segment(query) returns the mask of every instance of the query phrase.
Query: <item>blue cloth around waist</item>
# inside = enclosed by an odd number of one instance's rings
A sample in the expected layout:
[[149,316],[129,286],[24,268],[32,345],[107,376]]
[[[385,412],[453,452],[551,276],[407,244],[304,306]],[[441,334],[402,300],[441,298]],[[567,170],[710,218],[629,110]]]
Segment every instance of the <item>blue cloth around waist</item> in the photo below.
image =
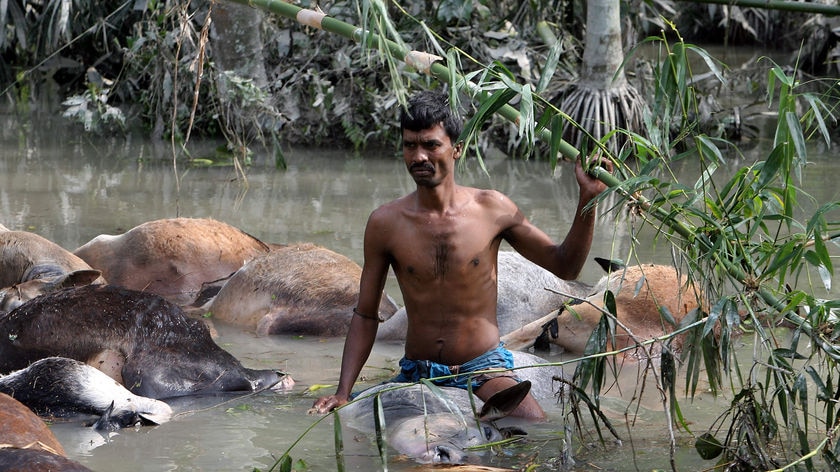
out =
[[[449,376],[457,374],[456,376],[432,381],[435,385],[468,389],[468,382],[471,382],[473,390],[477,389],[488,380],[499,375],[494,373],[484,374],[473,374],[474,372],[491,369],[510,369],[514,367],[513,354],[500,343],[498,347],[487,352],[459,366],[449,366],[426,360],[413,360],[403,357],[399,362],[401,369],[400,373],[389,381],[394,382],[416,382],[423,378],[428,379]],[[512,373],[506,375],[513,377]]]

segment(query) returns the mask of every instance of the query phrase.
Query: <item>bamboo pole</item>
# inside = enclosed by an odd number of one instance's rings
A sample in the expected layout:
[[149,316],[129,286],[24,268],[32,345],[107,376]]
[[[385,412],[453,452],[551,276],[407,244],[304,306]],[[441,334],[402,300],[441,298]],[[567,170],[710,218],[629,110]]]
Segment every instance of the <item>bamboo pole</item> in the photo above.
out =
[[[232,2],[257,8],[296,20],[301,24],[337,34],[357,42],[370,49],[386,49],[391,56],[443,82],[450,83],[450,70],[438,61],[443,59],[422,51],[409,51],[395,42],[350,24],[331,17],[320,11],[305,9],[281,0],[227,0]],[[483,102],[489,98],[489,94],[480,90],[460,74],[455,74],[455,80],[470,92],[478,97],[479,102]],[[520,116],[518,111],[509,105],[505,104],[497,110],[498,115],[519,126]],[[560,140],[559,151],[568,160],[575,160],[581,152],[566,141]],[[542,129],[538,137],[549,142],[552,138],[550,130]]]
[[797,12],[819,14],[830,16],[835,16],[840,15],[840,6],[834,5],[806,2],[771,0],[676,0],[682,2],[707,3],[750,8],[770,9],[779,10],[790,12]]

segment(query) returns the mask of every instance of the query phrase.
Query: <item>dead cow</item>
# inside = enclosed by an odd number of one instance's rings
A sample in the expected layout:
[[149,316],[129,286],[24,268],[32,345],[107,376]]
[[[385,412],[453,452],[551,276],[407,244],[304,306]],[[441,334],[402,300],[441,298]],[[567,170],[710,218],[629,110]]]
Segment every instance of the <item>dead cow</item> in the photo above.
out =
[[203,284],[228,277],[250,260],[269,251],[269,246],[256,238],[228,224],[211,219],[176,218],[156,220],[144,223],[120,235],[99,235],[73,252],[94,268],[100,270],[108,283],[131,289],[157,294],[178,305],[185,306],[193,303]]
[[[328,336],[342,336],[347,333],[353,309],[357,305],[361,267],[350,259],[326,248],[303,242],[276,249],[247,263],[226,282],[207,309],[213,319],[253,329],[258,335],[281,334]],[[389,318],[398,308],[388,296],[383,296],[378,315],[383,319]]]
[[[676,329],[661,313],[665,310],[677,324],[694,311],[700,309],[701,295],[685,275],[672,266],[652,264],[643,264],[624,267],[614,267],[611,273],[600,280],[593,288],[593,294],[583,299],[581,303],[566,306],[506,335],[502,339],[510,349],[527,349],[541,336],[562,347],[565,351],[575,354],[582,354],[590,336],[602,317],[605,304],[605,294],[608,289],[614,294],[618,321],[628,329],[639,341],[661,336]],[[622,349],[636,343],[626,330],[617,324],[614,349]],[[672,345],[676,349],[680,349],[680,338]]]
[[173,413],[171,407],[162,401],[135,395],[103,372],[83,362],[63,357],[49,357],[37,361],[22,369],[0,377],[0,392],[12,396],[41,417],[73,417],[79,415],[95,415],[101,418],[94,424],[95,428],[111,431],[139,424],[160,424],[169,421]]
[[92,285],[78,288],[62,290],[33,299],[0,319],[0,373],[21,369],[40,359],[53,356],[67,357],[91,364],[121,383],[136,395],[158,399],[201,393],[228,391],[252,391],[274,386],[280,389],[289,388],[294,383],[284,373],[272,370],[257,370],[245,368],[237,359],[214,342],[207,327],[202,321],[190,318],[177,306],[156,295],[112,286]]
[[362,391],[354,401],[337,410],[342,423],[355,430],[375,437],[377,429],[376,412],[381,407],[380,425],[384,426],[383,438],[398,452],[422,464],[460,464],[473,462],[484,444],[499,441],[514,434],[524,434],[520,428],[497,428],[493,421],[501,418],[513,411],[529,392],[532,383],[526,380],[492,396],[484,403],[473,397],[477,411],[473,414],[470,393],[465,390],[452,387],[437,387],[434,391],[425,384],[384,383]]
[[0,393],[0,422],[3,426],[0,430],[0,441],[3,445],[0,449],[0,470],[13,472],[17,471],[34,472],[46,471],[59,472],[76,472],[91,471],[86,467],[67,458],[64,449],[45,423],[27,407],[8,395]]
[[43,294],[69,286],[77,286],[104,282],[99,271],[93,269],[84,261],[69,251],[39,235],[24,231],[0,230],[0,311],[10,311],[26,301]]

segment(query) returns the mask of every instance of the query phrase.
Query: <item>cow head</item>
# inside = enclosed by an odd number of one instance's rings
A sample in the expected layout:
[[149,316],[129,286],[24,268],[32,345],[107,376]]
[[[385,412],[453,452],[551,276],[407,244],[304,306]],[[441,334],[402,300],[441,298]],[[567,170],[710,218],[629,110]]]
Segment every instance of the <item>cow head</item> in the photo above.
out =
[[44,294],[49,293],[65,288],[89,285],[101,276],[101,272],[97,270],[79,270],[72,272],[56,276],[30,280],[6,287],[0,289],[0,312],[10,312],[27,301]]

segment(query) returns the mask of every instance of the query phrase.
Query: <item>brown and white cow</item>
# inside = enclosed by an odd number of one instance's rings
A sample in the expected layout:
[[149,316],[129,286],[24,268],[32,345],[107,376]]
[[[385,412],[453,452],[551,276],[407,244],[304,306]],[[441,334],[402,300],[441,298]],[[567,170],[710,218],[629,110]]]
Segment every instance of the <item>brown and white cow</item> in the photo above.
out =
[[66,457],[65,450],[45,423],[27,407],[8,395],[0,393],[0,445],[0,470],[13,471],[39,472],[43,471],[62,472],[79,472],[90,471],[90,469]]
[[175,218],[150,221],[139,225],[120,235],[99,235],[73,252],[94,268],[101,271],[108,283],[130,289],[157,294],[178,305],[185,306],[193,303],[203,284],[228,277],[250,260],[269,251],[269,246],[258,239],[226,223],[211,219],[191,218]]
[[[212,319],[252,329],[259,335],[284,334],[328,336],[344,336],[348,330],[353,308],[357,305],[361,272],[361,267],[349,258],[323,247],[308,243],[301,243],[274,249],[269,253],[256,258],[246,264],[227,281],[205,311],[211,315]],[[380,304],[378,316],[387,320],[397,309],[397,305],[385,294]]]
[[69,251],[39,235],[24,231],[0,230],[0,311],[7,312],[36,296],[66,287],[86,285],[92,283],[105,283],[99,271],[93,269],[84,261]]
[[[648,340],[674,331],[675,327],[661,312],[666,311],[677,325],[689,314],[702,308],[702,296],[686,275],[672,266],[653,264],[641,264],[614,269],[593,286],[592,295],[582,298],[582,302],[566,306],[504,336],[503,341],[512,349],[526,349],[550,327],[551,333],[545,336],[551,342],[574,354],[582,354],[593,331],[598,324],[605,310],[605,295],[608,290],[614,294],[617,320],[615,343],[610,345],[615,349],[622,349],[636,344],[636,340]],[[677,350],[682,346],[679,336],[672,346]]]

